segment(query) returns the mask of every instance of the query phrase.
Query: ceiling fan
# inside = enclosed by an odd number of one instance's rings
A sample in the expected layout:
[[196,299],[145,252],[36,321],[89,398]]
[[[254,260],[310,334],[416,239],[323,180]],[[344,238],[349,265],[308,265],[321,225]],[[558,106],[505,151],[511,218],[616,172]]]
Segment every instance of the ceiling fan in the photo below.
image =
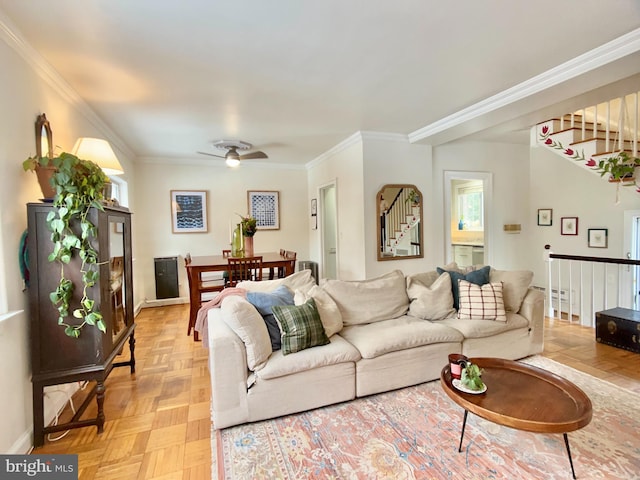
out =
[[225,159],[228,166],[232,167],[236,167],[240,164],[240,160],[253,159],[267,159],[268,157],[263,151],[256,151],[243,154],[239,154],[237,150],[249,150],[252,146],[250,143],[237,140],[221,140],[213,143],[213,146],[219,149],[227,150],[224,155],[220,155],[199,151],[196,153]]

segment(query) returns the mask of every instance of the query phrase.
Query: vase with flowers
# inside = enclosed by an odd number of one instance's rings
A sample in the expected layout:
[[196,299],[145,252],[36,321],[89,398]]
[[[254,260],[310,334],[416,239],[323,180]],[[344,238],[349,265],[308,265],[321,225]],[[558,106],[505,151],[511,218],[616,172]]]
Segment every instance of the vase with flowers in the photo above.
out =
[[250,257],[254,255],[253,238],[257,230],[257,220],[253,217],[249,215],[246,216],[238,215],[242,218],[240,223],[242,234],[244,238],[244,252],[245,256]]

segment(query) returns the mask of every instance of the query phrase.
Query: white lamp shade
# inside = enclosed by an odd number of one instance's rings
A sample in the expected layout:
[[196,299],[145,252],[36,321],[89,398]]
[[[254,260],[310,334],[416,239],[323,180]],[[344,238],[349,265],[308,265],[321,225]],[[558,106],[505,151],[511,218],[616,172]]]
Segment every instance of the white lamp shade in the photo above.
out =
[[92,161],[102,168],[104,173],[108,175],[119,175],[125,173],[110,145],[106,140],[102,139],[86,137],[80,137],[76,142],[72,152],[79,158]]

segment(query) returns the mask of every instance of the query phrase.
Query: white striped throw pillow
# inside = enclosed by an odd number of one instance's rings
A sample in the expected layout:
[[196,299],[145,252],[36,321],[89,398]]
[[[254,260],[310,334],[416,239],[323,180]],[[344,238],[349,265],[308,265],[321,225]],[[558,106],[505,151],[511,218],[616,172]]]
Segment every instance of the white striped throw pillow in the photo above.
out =
[[503,297],[503,282],[488,283],[481,286],[461,279],[458,282],[459,292],[459,300],[458,319],[475,319],[492,320],[506,322],[506,315]]

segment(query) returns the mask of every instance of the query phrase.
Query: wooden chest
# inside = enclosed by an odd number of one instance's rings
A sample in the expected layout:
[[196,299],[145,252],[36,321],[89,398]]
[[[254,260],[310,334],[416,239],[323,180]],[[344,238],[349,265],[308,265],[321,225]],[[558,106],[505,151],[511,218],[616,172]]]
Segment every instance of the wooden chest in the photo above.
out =
[[596,341],[609,345],[640,353],[640,311],[617,307],[612,309],[596,312]]

